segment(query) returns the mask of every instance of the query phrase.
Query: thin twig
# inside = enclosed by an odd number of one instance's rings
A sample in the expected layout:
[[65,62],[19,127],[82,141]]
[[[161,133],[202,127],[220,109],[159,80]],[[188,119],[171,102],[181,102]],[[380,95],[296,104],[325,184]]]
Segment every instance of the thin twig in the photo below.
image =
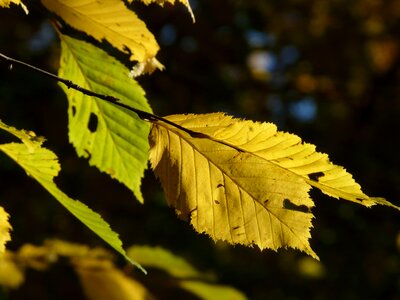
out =
[[[183,131],[189,134],[192,137],[203,138],[207,137],[204,134],[190,130],[157,115],[137,109],[126,104],[122,103],[120,99],[109,95],[105,95],[97,93],[82,87],[76,84],[69,80],[62,78],[44,70],[19,60],[12,58],[0,53],[0,56],[11,63],[19,64],[29,69],[33,70],[42,74],[52,79],[62,83],[68,87],[81,92],[86,95],[95,97],[118,106],[124,108],[137,114],[140,119],[151,122],[160,121],[170,125]],[[10,68],[12,68],[12,64],[10,64]]]
[[35,71],[40,73],[52,79],[65,84],[69,88],[79,91],[85,95],[92,96],[126,109],[133,112],[137,114],[140,119],[144,121],[155,123],[158,121],[167,124],[185,132],[193,138],[205,138],[232,148],[240,152],[245,152],[245,150],[239,147],[213,137],[203,133],[190,130],[164,118],[151,113],[140,110],[132,107],[126,104],[122,103],[120,99],[109,95],[100,94],[84,88],[67,79],[57,76],[49,72],[24,62],[7,56],[0,52],[0,57],[1,57],[10,62],[10,69],[12,69],[12,63],[18,64]]

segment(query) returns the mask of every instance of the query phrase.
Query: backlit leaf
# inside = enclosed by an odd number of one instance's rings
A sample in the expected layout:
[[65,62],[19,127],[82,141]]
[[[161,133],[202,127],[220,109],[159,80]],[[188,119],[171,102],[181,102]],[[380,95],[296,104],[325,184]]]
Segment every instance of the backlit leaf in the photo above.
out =
[[112,260],[113,256],[106,249],[99,247],[93,248],[89,248],[89,246],[82,244],[77,244],[55,239],[46,240],[43,245],[23,244],[18,251],[14,253],[16,260],[26,267],[34,269],[38,271],[46,271],[50,267],[61,259],[65,259],[66,258],[72,261],[84,259],[95,259]]
[[[68,112],[69,120],[69,139],[76,149],[79,156],[89,158],[89,163],[97,167],[102,171],[126,185],[134,194],[139,201],[144,202],[140,189],[141,179],[147,166],[149,145],[148,144],[149,125],[138,118],[136,114],[123,108],[96,98],[87,96],[75,90],[62,86],[68,98],[69,106]],[[65,35],[61,35],[61,42],[62,52],[59,72],[60,76],[71,80],[75,83],[94,92],[119,98],[125,104],[145,111],[151,112],[143,91],[136,81],[128,77],[129,70],[119,62],[103,51],[85,42],[74,39]]]
[[184,259],[172,253],[166,249],[160,247],[142,246],[135,245],[127,249],[127,255],[134,258],[143,265],[152,268],[156,268],[164,271],[176,278],[202,278],[213,279],[207,274],[202,273],[197,270],[188,262]]
[[26,14],[28,14],[28,10],[26,6],[21,2],[23,1],[17,0],[0,0],[0,7],[4,7],[9,8],[11,3],[13,3],[17,5],[20,5]]
[[9,222],[9,217],[8,213],[4,210],[4,208],[0,206],[0,257],[5,251],[5,244],[9,241],[11,240],[10,231],[12,228]]
[[302,143],[300,138],[295,135],[277,131],[276,126],[270,123],[261,123],[236,119],[220,113],[201,115],[174,115],[166,118],[170,121],[198,133],[191,134],[163,122],[155,122],[150,133],[151,150],[150,155],[151,164],[162,184],[169,204],[175,207],[179,216],[190,221],[198,232],[209,234],[215,240],[224,240],[234,244],[257,245],[260,249],[269,248],[275,250],[281,247],[290,247],[301,250],[312,256],[317,258],[309,243],[312,216],[311,209],[314,205],[308,194],[309,189],[313,186],[331,196],[355,202],[369,207],[376,204],[386,205],[400,209],[382,198],[372,198],[365,195],[349,173],[339,166],[333,165],[326,154],[316,152],[314,145]]
[[[175,4],[175,2],[180,2],[186,6],[187,8],[188,9],[193,21],[195,20],[194,15],[192,11],[191,7],[188,0],[139,0],[142,2],[147,5],[154,3],[164,6],[165,3]],[[128,0],[129,3],[131,3],[135,0]]]
[[133,11],[129,10],[121,0],[42,0],[43,5],[49,10],[60,16],[63,20],[71,26],[92,36],[99,41],[105,40],[122,52],[129,54],[132,61],[145,62],[153,59],[158,51],[159,47],[153,35],[148,30],[144,22],[141,21]]
[[11,288],[17,288],[22,285],[25,280],[25,275],[22,269],[18,266],[16,262],[13,258],[13,253],[6,251],[4,254],[0,255],[0,286]]
[[248,298],[241,292],[234,288],[230,286],[217,284],[211,284],[211,283],[192,280],[181,280],[180,286],[184,289],[189,291],[199,297],[199,299],[208,300],[230,299],[231,300],[244,300]]
[[82,202],[70,198],[57,187],[53,180],[58,175],[60,168],[56,155],[51,151],[42,147],[43,139],[37,137],[33,132],[21,131],[7,125],[0,121],[0,128],[20,138],[25,143],[16,143],[0,144],[0,150],[11,158],[24,169],[26,173],[37,181],[68,210],[83,223],[111,246],[128,260],[135,264],[140,268],[140,266],[127,257],[125,251],[122,247],[122,243],[116,233],[112,231],[108,223],[103,220],[100,215],[93,211]]
[[129,277],[120,270],[116,268],[111,261],[107,260],[90,259],[86,258],[81,260],[74,260],[74,267],[79,277],[86,295],[89,300],[107,300],[111,299],[126,300],[150,300],[155,299],[146,288],[140,283],[132,278]]
[[186,290],[199,297],[199,299],[210,300],[228,299],[233,300],[239,300],[246,299],[246,296],[241,292],[233,287],[225,285],[218,284],[217,279],[213,274],[201,272],[191,265],[187,260],[172,253],[168,250],[160,247],[142,246],[133,246],[127,249],[128,256],[133,257],[142,265],[148,268],[155,268],[163,271],[169,274],[173,278],[167,277],[166,280],[170,286],[173,283],[181,288]]

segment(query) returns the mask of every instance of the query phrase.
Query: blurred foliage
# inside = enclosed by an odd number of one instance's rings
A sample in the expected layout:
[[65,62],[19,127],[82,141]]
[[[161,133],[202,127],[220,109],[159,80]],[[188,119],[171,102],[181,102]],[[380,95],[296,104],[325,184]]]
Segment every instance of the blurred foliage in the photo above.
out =
[[53,239],[44,241],[43,245],[38,246],[26,243],[16,251],[8,251],[0,257],[0,285],[5,289],[17,289],[28,279],[25,275],[28,270],[34,270],[40,272],[47,272],[58,265],[62,265],[68,269],[73,270],[81,285],[82,291],[89,300],[108,300],[113,299],[128,300],[178,299],[185,297],[200,298],[206,300],[217,300],[221,299],[242,300],[247,299],[241,292],[229,286],[218,284],[218,280],[211,274],[199,272],[181,257],[177,256],[165,249],[159,247],[139,246],[131,246],[128,251],[140,259],[141,263],[154,271],[153,276],[148,277],[141,273],[134,273],[132,265],[127,266],[121,270],[114,264],[115,258],[110,252],[101,247],[91,248],[83,244],[70,243],[62,240]]
[[[280,129],[296,133],[305,140],[317,145],[319,151],[328,152],[332,160],[347,167],[368,194],[382,196],[398,205],[400,200],[400,142],[397,131],[400,127],[400,2],[395,0],[260,1],[252,0],[191,0],[196,20],[194,25],[183,5],[179,7],[133,4],[134,8],[156,36],[162,48],[158,57],[167,69],[139,79],[155,112],[161,115],[176,113],[225,111],[240,117],[275,122]],[[172,210],[166,206],[159,184],[149,171],[143,183],[144,205],[140,205],[127,189],[90,167],[84,159],[77,158],[67,139],[67,101],[55,83],[28,71],[15,67],[11,73],[6,63],[0,61],[0,118],[16,127],[31,129],[48,139],[46,145],[60,156],[63,171],[57,182],[68,194],[83,201],[102,215],[120,235],[125,244],[141,244],[160,245],[190,259],[199,270],[212,270],[224,284],[235,286],[252,299],[400,299],[400,229],[397,212],[383,208],[368,209],[351,204],[336,202],[319,193],[312,195],[316,202],[312,246],[321,258],[321,263],[311,262],[302,254],[291,250],[275,252],[229,246],[223,243],[214,244],[208,237],[196,234],[188,224],[178,220]],[[57,237],[94,246],[103,243],[71,216],[2,154],[0,160],[0,203],[11,216],[12,242],[6,244],[13,250],[27,242],[41,244],[45,238]],[[59,44],[41,9],[30,5],[28,16],[18,7],[0,11],[0,50],[6,54],[54,72],[58,66]],[[4,299],[26,299],[83,298],[76,275],[60,265],[45,273],[32,271],[27,273],[27,281],[20,289],[1,294]]]

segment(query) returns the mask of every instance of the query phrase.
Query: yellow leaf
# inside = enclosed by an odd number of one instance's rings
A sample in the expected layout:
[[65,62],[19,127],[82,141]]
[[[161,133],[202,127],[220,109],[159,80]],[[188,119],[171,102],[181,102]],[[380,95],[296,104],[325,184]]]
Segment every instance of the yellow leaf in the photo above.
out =
[[125,300],[152,300],[154,298],[143,285],[127,276],[113,265],[111,261],[85,258],[85,259],[74,261],[75,265],[75,269],[78,274],[88,299],[99,300],[107,300],[112,299]]
[[9,8],[10,4],[13,3],[17,5],[20,5],[26,14],[30,13],[29,12],[27,8],[22,2],[23,1],[17,0],[0,0],[0,7],[4,7]]
[[19,262],[20,260],[27,267],[32,268],[39,271],[43,271],[48,269],[50,264],[56,262],[58,258],[58,254],[53,251],[47,247],[43,246],[36,246],[28,243],[21,246],[17,254]]
[[301,250],[315,258],[317,258],[309,243],[312,214],[311,209],[314,205],[308,194],[309,189],[313,186],[331,196],[359,203],[366,206],[381,204],[400,209],[381,198],[370,198],[361,191],[360,187],[342,167],[333,165],[326,154],[316,152],[314,145],[303,143],[297,135],[277,131],[276,126],[270,123],[261,123],[236,119],[221,113],[200,115],[175,115],[165,118],[190,131],[180,129],[161,121],[155,122],[150,133],[150,161],[163,186],[169,204],[175,207],[179,216],[190,220],[197,232],[209,234],[214,240],[224,240],[234,244],[256,245],[261,249],[269,248],[275,250],[281,247],[290,247]]
[[159,47],[153,35],[148,30],[144,22],[139,19],[135,13],[127,8],[122,0],[42,0],[43,5],[49,10],[61,17],[64,21],[74,28],[85,32],[100,41],[105,40],[121,51],[130,55],[130,60],[144,63],[148,61],[153,61],[155,56],[159,49]]
[[[164,6],[165,3],[175,4],[176,1],[179,2],[180,2],[186,6],[192,18],[193,22],[195,21],[195,18],[192,10],[188,0],[140,0],[142,2],[147,5],[152,4],[150,3],[155,3],[159,5]],[[128,0],[129,3],[131,3],[134,1],[132,0]]]
[[10,231],[12,228],[8,220],[9,216],[2,206],[0,206],[0,257],[4,254],[5,250],[5,245],[7,242],[11,240]]
[[61,240],[54,239],[50,240],[46,240],[44,245],[38,246],[30,244],[24,244],[15,255],[16,255],[18,261],[23,263],[24,266],[40,271],[48,269],[50,265],[56,263],[60,257],[68,258],[72,261],[86,259],[98,259],[111,260],[113,257],[108,251],[102,248],[90,248],[86,245],[71,243]]
[[0,256],[0,285],[5,287],[12,288],[17,288],[24,282],[25,278],[23,270],[19,267],[18,267],[13,258],[13,254],[8,252],[4,253],[6,254]]

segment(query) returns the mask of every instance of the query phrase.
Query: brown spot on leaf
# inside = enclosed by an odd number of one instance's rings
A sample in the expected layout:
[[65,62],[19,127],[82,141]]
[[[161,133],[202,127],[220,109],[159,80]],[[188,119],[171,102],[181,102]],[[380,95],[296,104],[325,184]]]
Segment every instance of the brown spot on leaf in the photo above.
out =
[[322,172],[316,172],[308,174],[308,176],[311,180],[316,181],[318,181],[320,177],[324,176],[324,173]]
[[290,210],[299,211],[299,212],[308,213],[310,212],[310,208],[305,205],[297,205],[292,202],[288,199],[285,199],[283,202],[283,208]]

